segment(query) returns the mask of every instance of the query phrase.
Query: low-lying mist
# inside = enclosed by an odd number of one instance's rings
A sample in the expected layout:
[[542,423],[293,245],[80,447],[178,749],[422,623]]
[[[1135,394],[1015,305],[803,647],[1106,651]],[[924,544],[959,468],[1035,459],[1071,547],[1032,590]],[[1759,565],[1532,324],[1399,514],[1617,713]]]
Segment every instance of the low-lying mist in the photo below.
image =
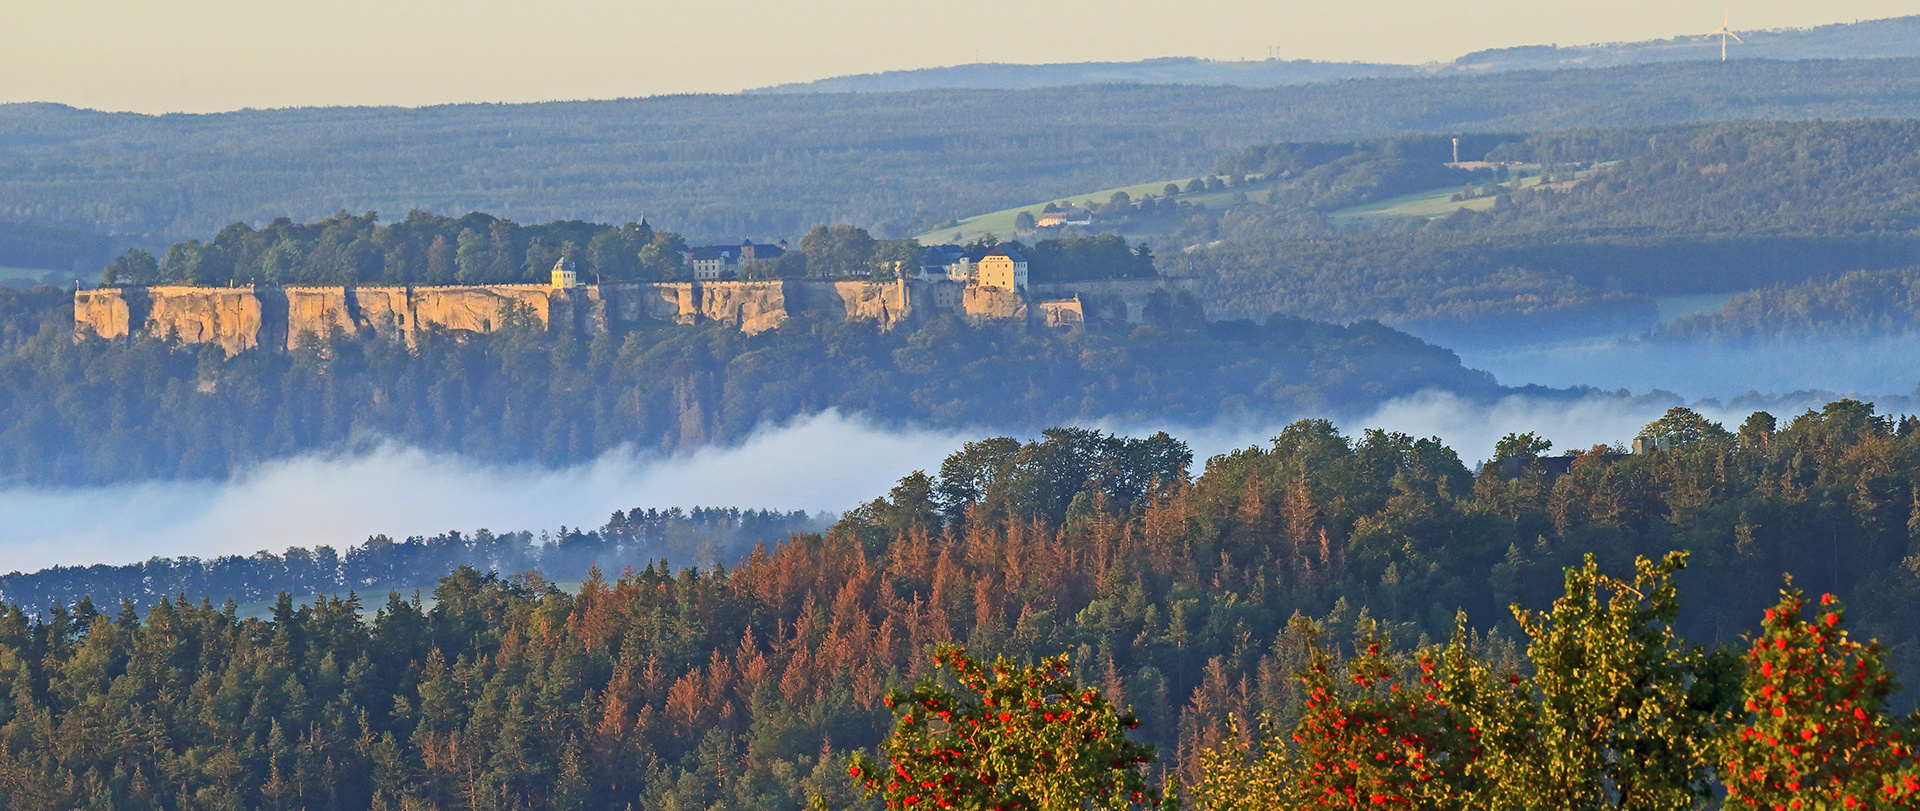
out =
[[912,469],[933,466],[972,436],[926,431],[878,432],[859,420],[826,413],[756,433],[741,445],[668,458],[615,451],[587,464],[560,469],[479,464],[460,457],[391,445],[354,453],[310,455],[264,464],[225,482],[153,482],[86,488],[0,490],[0,571],[29,571],[47,566],[134,562],[154,556],[208,556],[321,545],[345,548],[380,533],[396,538],[486,527],[498,531],[602,525],[613,511],[637,507],[734,506],[783,510],[842,510],[881,494]]
[[[30,571],[54,565],[123,564],[154,557],[213,556],[324,545],[344,549],[379,533],[393,538],[486,528],[498,532],[600,526],[614,510],[642,507],[738,506],[743,508],[840,512],[885,494],[899,478],[916,470],[936,471],[942,459],[968,441],[995,434],[993,430],[947,431],[881,429],[856,416],[827,412],[759,431],[741,445],[664,458],[617,451],[588,464],[560,469],[479,464],[459,457],[392,445],[351,453],[311,455],[265,464],[225,482],[151,482],[90,488],[0,489],[0,571]],[[1530,430],[1564,450],[1630,441],[1639,428],[1679,403],[1675,398],[1598,396],[1575,400],[1515,396],[1484,404],[1442,392],[1426,392],[1359,415],[1326,415],[1351,436],[1368,427],[1441,438],[1471,466],[1488,456],[1499,436]],[[1266,442],[1292,420],[1223,421],[1207,426],[1154,425],[1114,420],[1093,426],[1136,437],[1163,429],[1192,446],[1197,476],[1210,456]],[[1735,426],[1752,409],[1704,405],[1700,411]],[[1776,416],[1791,417],[1797,410],[1775,410]]]
[[1602,389],[1667,390],[1690,400],[1707,398],[1730,399],[1751,391],[1776,394],[1811,391],[1890,395],[1911,394],[1920,382],[1920,335],[1909,334],[1859,339],[1768,340],[1742,344],[1675,343],[1646,340],[1612,339],[1517,347],[1457,350],[1465,366],[1490,371],[1501,384],[1511,386],[1534,384],[1551,387],[1590,386]]

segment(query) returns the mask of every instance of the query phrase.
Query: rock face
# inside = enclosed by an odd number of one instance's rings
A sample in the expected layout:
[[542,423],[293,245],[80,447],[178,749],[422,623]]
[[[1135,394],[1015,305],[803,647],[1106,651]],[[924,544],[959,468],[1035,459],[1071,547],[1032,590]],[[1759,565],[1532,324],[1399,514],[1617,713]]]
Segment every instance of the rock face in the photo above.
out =
[[[440,330],[457,332],[490,333],[518,314],[544,325],[553,323],[554,310],[565,308],[579,289],[557,290],[537,285],[499,285],[420,288],[410,290],[406,305],[412,310],[408,332]],[[400,291],[406,288],[385,288],[385,291]]]
[[[976,321],[1043,318],[1052,326],[1071,326],[1082,322],[1165,323],[1198,322],[1202,316],[1193,296],[1177,283],[1135,280],[1036,286],[1026,293],[919,280],[884,282],[806,280],[625,284],[556,288],[541,285],[204,288],[181,286],[108,288],[76,291],[74,305],[76,339],[92,336],[114,340],[145,336],[219,345],[230,355],[258,348],[281,350],[338,335],[416,342],[424,332],[487,334],[520,317],[549,330],[588,334],[640,323],[694,324],[715,321],[753,334],[777,328],[794,316],[868,321],[889,329],[952,312]],[[1067,317],[1065,305],[1029,306],[1029,301],[1075,301]]]
[[188,343],[209,343],[221,346],[229,355],[284,341],[284,331],[272,331],[273,314],[285,314],[284,297],[278,301],[280,313],[272,313],[274,307],[252,288],[167,287],[84,290],[75,292],[76,335],[92,333],[108,339],[125,339],[137,333]]
[[962,299],[963,311],[970,320],[980,321],[1023,319],[1028,316],[1026,299],[1014,291],[988,287],[970,286],[964,289]]

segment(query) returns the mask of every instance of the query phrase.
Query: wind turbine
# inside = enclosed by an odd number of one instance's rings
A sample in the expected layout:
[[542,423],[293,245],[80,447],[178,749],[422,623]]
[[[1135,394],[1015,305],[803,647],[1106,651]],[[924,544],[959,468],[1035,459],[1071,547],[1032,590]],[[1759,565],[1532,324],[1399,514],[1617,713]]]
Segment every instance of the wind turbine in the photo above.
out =
[[1718,35],[1721,39],[1721,57],[1723,62],[1727,60],[1727,41],[1729,37],[1736,41],[1741,42],[1744,46],[1744,41],[1729,29],[1730,19],[1730,5],[1726,7],[1722,26],[1717,30],[1705,34],[1703,38],[1711,38]]

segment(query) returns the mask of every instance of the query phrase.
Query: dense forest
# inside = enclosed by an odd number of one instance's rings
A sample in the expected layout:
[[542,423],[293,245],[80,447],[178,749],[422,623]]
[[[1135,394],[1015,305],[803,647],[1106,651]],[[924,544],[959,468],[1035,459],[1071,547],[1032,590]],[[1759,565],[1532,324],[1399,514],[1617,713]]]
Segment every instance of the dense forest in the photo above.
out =
[[[381,224],[376,211],[355,215],[343,210],[328,218],[304,224],[279,217],[258,230],[241,221],[230,224],[206,241],[189,239],[171,245],[161,258],[136,247],[104,264],[99,276],[103,285],[184,284],[210,286],[241,284],[547,284],[556,261],[567,256],[594,283],[691,281],[685,258],[689,245],[678,233],[655,229],[644,220],[617,226],[569,220],[527,226],[477,211],[455,218],[414,209],[403,219]],[[857,225],[817,225],[775,260],[746,263],[740,270],[724,270],[722,279],[820,278],[859,277],[883,281],[918,276],[924,247],[912,240],[877,240]],[[1030,246],[1015,241],[1005,245],[1028,255],[1032,281],[1039,283],[1114,278],[1153,278],[1157,273],[1149,247],[1132,247],[1116,236],[1045,238]]]
[[60,271],[67,277],[61,283],[96,275],[115,256],[130,247],[140,244],[141,240],[110,236],[72,228],[16,222],[0,222],[0,267]]
[[1736,296],[1716,312],[1689,315],[1662,326],[1653,337],[1660,340],[1734,342],[1773,338],[1803,338],[1823,336],[1868,336],[1908,333],[1920,328],[1920,270],[1912,267],[1879,271],[1852,271],[1832,280],[1811,281],[1795,285],[1778,284]]
[[[1655,325],[1653,297],[1823,282],[1847,273],[1910,267],[1919,255],[1920,123],[1911,120],[1798,123],[1747,123],[1577,130],[1533,135],[1472,134],[1459,138],[1462,157],[1496,164],[1472,171],[1450,168],[1451,136],[1407,136],[1361,141],[1276,143],[1227,152],[1214,161],[1219,182],[1238,187],[1250,176],[1266,180],[1261,196],[1224,212],[1178,206],[1154,196],[1106,205],[1138,220],[1167,219],[1169,234],[1135,247],[1111,235],[1043,239],[1025,249],[1039,281],[1153,274],[1155,244],[1169,272],[1200,276],[1199,292],[1214,317],[1257,318],[1273,313],[1338,322],[1375,318],[1437,340],[1526,339],[1569,332],[1637,332]],[[416,210],[390,223],[344,212],[302,225],[282,217],[260,227],[234,222],[207,240],[180,241],[159,258],[137,251],[114,261],[103,274],[109,282],[484,283],[538,281],[562,252],[575,256],[592,277],[610,281],[685,279],[680,235],[638,223],[615,227],[573,220],[528,226],[480,212],[449,218]],[[876,239],[864,227],[814,226],[790,258],[746,271],[750,277],[881,274],[916,264],[913,243]],[[1355,226],[1337,219],[1340,209],[1454,184],[1491,203],[1434,219],[1390,219]],[[1802,329],[1852,331],[1883,329],[1886,317],[1848,311],[1803,323]],[[1549,182],[1517,188],[1510,184],[1522,165]]]
[[416,109],[330,108],[155,116],[90,112],[39,103],[0,107],[0,220],[49,223],[109,232],[166,234],[174,239],[211,233],[237,218],[258,227],[282,215],[303,222],[338,211],[488,211],[526,221],[666,222],[694,242],[722,242],[756,234],[793,239],[816,222],[854,222],[887,239],[922,233],[954,218],[1148,179],[1196,177],[1224,151],[1267,142],[1368,138],[1416,132],[1531,131],[1729,120],[1920,116],[1912,90],[1913,60],[1677,63],[1596,70],[1524,71],[1481,76],[1367,80],[1271,89],[1113,85],[1016,91],[928,91],[875,94],[700,96],[517,105],[454,105]]
[[[1477,474],[1440,442],[1375,431],[1344,437],[1324,420],[1299,421],[1266,445],[1212,458],[1193,476],[1185,446],[1168,436],[1134,440],[1075,428],[969,443],[932,473],[914,473],[822,534],[799,534],[717,569],[657,565],[591,577],[568,592],[531,573],[505,577],[464,567],[442,577],[431,601],[339,595],[304,606],[283,598],[267,618],[249,618],[191,594],[137,611],[107,593],[65,609],[0,615],[0,668],[11,688],[0,709],[0,783],[14,808],[796,808],[818,794],[839,808],[860,803],[844,758],[877,745],[893,722],[886,695],[933,671],[936,642],[1023,661],[1064,651],[1077,679],[1138,717],[1137,739],[1157,746],[1154,777],[1218,788],[1236,742],[1228,716],[1310,734],[1332,701],[1314,677],[1355,667],[1364,686],[1400,678],[1383,653],[1455,637],[1492,683],[1521,687],[1489,705],[1513,724],[1532,695],[1564,695],[1579,644],[1635,644],[1656,659],[1607,658],[1605,668],[1650,667],[1644,707],[1687,705],[1669,724],[1605,731],[1625,742],[1693,742],[1738,720],[1736,697],[1743,657],[1691,650],[1690,644],[1743,646],[1768,606],[1766,640],[1814,634],[1776,595],[1786,571],[1798,588],[1832,592],[1850,604],[1847,627],[1888,644],[1894,668],[1915,673],[1914,611],[1920,604],[1920,420],[1877,415],[1869,405],[1844,400],[1784,421],[1760,412],[1731,429],[1679,408],[1642,430],[1664,447],[1638,456],[1597,448],[1551,458],[1544,438],[1512,433]],[[1587,797],[1604,797],[1600,775],[1634,774],[1612,761],[1568,772]],[[1692,768],[1660,779],[1673,791],[1707,791]],[[1533,721],[1548,736],[1557,715],[1586,704],[1544,704]],[[1316,653],[1358,635],[1347,666]],[[1584,615],[1608,642],[1580,642]]]
[[[1801,123],[1745,123],[1572,131],[1525,136],[1472,135],[1461,139],[1462,158],[1539,166],[1549,182],[1522,188],[1494,187],[1488,178],[1460,180],[1468,193],[1494,188],[1491,205],[1442,216],[1339,226],[1325,216],[1330,207],[1375,199],[1409,188],[1408,177],[1435,170],[1450,156],[1450,138],[1409,137],[1352,143],[1287,143],[1224,154],[1215,167],[1226,174],[1270,174],[1285,180],[1269,193],[1270,202],[1196,218],[1161,253],[1192,245],[1181,255],[1212,280],[1208,304],[1219,314],[1275,312],[1329,320],[1376,318],[1440,340],[1471,340],[1496,336],[1534,338],[1550,332],[1643,330],[1654,326],[1652,296],[1735,291],[1819,281],[1846,273],[1910,267],[1919,255],[1920,124],[1911,120]],[[1838,328],[1869,328],[1867,321]]]
[[380,437],[481,459],[557,465],[585,461],[617,447],[672,451],[742,440],[759,427],[834,408],[888,425],[991,426],[1017,432],[1075,420],[1106,419],[1204,425],[1238,417],[1283,420],[1314,409],[1359,409],[1433,387],[1484,398],[1506,393],[1486,374],[1463,368],[1454,353],[1371,322],[1340,326],[1288,318],[1214,323],[1190,330],[1134,328],[1060,330],[1024,322],[972,324],[950,315],[915,329],[882,330],[872,323],[800,317],[775,330],[747,336],[727,324],[653,326],[583,338],[548,332],[532,319],[513,319],[491,336],[429,335],[416,346],[337,336],[288,353],[250,352],[229,358],[215,346],[183,347],[148,338],[129,344],[73,339],[70,296],[50,290],[0,294],[0,472],[13,481],[52,484],[168,478],[225,478],[242,465]]
[[344,549],[291,547],[279,554],[265,549],[249,555],[161,558],[123,565],[66,566],[0,575],[0,600],[38,611],[78,603],[97,595],[110,602],[123,599],[142,612],[164,599],[185,593],[221,595],[243,606],[269,605],[280,592],[307,598],[351,591],[374,594],[390,590],[406,593],[429,588],[445,573],[462,566],[488,571],[520,572],[537,570],[561,582],[584,580],[594,566],[611,572],[658,563],[662,559],[705,568],[735,560],[756,544],[823,529],[833,516],[730,508],[636,508],[615,512],[600,529],[561,526],[550,532],[476,530],[394,540],[381,534]]

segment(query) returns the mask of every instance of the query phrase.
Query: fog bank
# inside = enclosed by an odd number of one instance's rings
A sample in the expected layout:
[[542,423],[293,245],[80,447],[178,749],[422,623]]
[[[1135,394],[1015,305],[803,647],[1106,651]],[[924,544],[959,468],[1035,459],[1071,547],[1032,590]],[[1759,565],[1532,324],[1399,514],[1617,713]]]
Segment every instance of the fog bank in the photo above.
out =
[[[262,465],[226,482],[150,482],[89,488],[0,488],[0,571],[30,571],[53,565],[122,564],[159,556],[212,556],[325,545],[345,549],[380,533],[394,538],[487,528],[497,532],[600,526],[614,510],[651,507],[736,506],[741,508],[840,512],[885,494],[899,479],[915,470],[936,471],[942,459],[968,441],[995,434],[989,429],[950,431],[882,429],[858,417],[829,412],[758,431],[742,445],[665,458],[622,451],[565,469],[479,464],[465,458],[392,445],[351,453],[311,455]],[[1569,401],[1519,395],[1481,404],[1444,392],[1426,392],[1356,415],[1326,415],[1350,436],[1370,427],[1444,440],[1470,467],[1488,456],[1500,435],[1528,430],[1552,440],[1557,451],[1629,442],[1639,429],[1679,402],[1677,398],[1598,396]],[[1136,437],[1164,430],[1192,446],[1197,476],[1209,456],[1268,442],[1293,419],[1222,420],[1208,427],[1097,420],[1092,426]],[[1733,427],[1754,409],[1706,404],[1700,411]],[[1800,413],[1797,407],[1772,409],[1783,420]]]
[[974,435],[929,431],[876,431],[862,421],[827,413],[759,431],[741,445],[668,458],[615,451],[587,464],[560,469],[479,464],[463,458],[392,445],[358,453],[310,455],[261,465],[227,482],[150,482],[87,488],[24,488],[0,490],[0,571],[29,571],[53,565],[122,564],[159,556],[209,556],[322,545],[345,549],[379,533],[396,538],[487,528],[497,531],[553,529],[561,525],[599,527],[613,511],[641,507],[735,506],[756,509],[840,511],[884,493],[904,474],[933,466]]

